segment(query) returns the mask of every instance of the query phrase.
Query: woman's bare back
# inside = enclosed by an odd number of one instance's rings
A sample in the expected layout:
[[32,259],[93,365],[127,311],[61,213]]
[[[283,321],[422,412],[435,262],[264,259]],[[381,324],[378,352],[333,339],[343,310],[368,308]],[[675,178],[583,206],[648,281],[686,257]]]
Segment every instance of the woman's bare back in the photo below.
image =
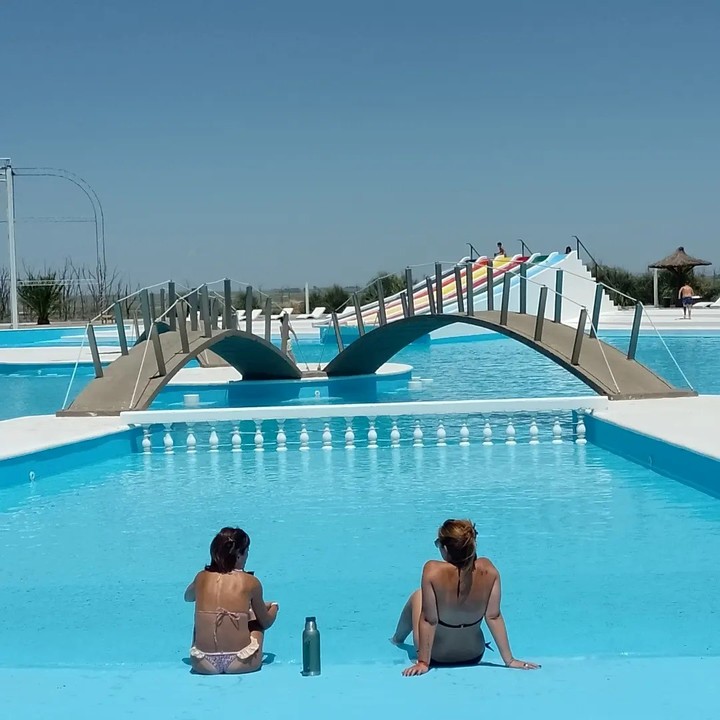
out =
[[250,641],[248,623],[250,616],[251,601],[253,589],[258,582],[253,576],[243,572],[221,573],[202,571],[195,578],[195,645],[204,652],[233,652],[245,647]]
[[492,588],[498,574],[496,569],[489,559],[483,557],[476,560],[474,570],[470,577],[470,586],[469,591],[461,586],[460,598],[458,595],[458,582],[459,576],[457,568],[447,562],[438,561],[434,563],[431,578],[437,601],[438,618],[441,626],[446,625],[457,626],[474,624],[484,617]]

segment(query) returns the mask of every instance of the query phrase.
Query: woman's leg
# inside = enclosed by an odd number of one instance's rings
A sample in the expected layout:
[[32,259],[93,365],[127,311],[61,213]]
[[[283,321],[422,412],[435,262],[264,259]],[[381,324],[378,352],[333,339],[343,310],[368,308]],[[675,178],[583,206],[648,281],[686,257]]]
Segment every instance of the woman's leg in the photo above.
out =
[[398,644],[404,643],[407,637],[412,633],[414,642],[417,648],[417,638],[420,614],[422,607],[422,600],[421,591],[418,589],[410,596],[403,609],[399,618],[396,630],[391,640],[393,643]]

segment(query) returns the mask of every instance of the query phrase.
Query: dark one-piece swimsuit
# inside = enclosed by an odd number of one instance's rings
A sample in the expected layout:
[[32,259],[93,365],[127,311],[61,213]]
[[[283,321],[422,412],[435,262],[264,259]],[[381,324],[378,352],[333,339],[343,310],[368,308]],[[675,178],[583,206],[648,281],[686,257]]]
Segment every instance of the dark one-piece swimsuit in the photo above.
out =
[[[480,663],[484,655],[484,649],[481,654],[475,658],[460,662],[444,662],[432,661],[432,665],[441,667],[473,665]],[[451,629],[463,629],[473,627],[479,624],[483,618],[481,617],[474,622],[465,624],[458,624],[456,625],[445,623],[438,616],[438,624],[443,627]],[[486,648],[492,649],[489,642],[484,644]]]

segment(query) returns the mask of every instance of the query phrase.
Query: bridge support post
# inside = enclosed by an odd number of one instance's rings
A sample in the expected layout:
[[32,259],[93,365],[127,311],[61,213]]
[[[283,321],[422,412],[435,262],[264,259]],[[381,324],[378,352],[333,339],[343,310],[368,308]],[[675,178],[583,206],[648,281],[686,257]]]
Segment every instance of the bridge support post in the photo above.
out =
[[150,291],[149,296],[150,318],[151,323],[155,322],[158,316],[157,311],[155,299],[155,293]]
[[599,283],[596,287],[593,306],[593,310],[591,320],[590,337],[596,339],[603,296],[603,287]]
[[253,315],[253,303],[254,295],[252,285],[246,286],[245,305],[245,329],[248,334],[252,334],[253,328],[252,313]]
[[407,292],[404,290],[400,292],[400,299],[402,307],[403,318],[408,318],[408,305]]
[[143,332],[147,335],[149,332],[151,324],[151,309],[148,289],[142,289],[140,293],[141,312],[143,323]]
[[93,325],[89,322],[86,330],[96,379],[97,378],[103,378],[103,370]]
[[223,326],[225,330],[237,328],[237,316],[233,310],[232,301],[232,284],[230,280],[226,278],[223,284],[224,299],[223,310]]
[[343,352],[344,348],[337,312],[333,311],[331,316],[337,344],[339,353]]
[[387,319],[384,295],[384,291],[381,278],[376,281],[376,287],[378,307],[378,318],[380,326],[383,326],[387,324]]
[[492,260],[488,260],[487,264],[486,273],[487,311],[494,311],[494,265]]
[[165,318],[167,308],[166,299],[166,292],[165,288],[160,288],[160,316]]
[[543,328],[545,317],[548,291],[548,287],[543,285],[540,289],[538,307],[536,318],[535,329],[533,338],[536,342],[540,342],[542,339]]
[[189,345],[187,329],[187,320],[185,314],[185,309],[182,300],[179,306],[181,310],[178,316],[178,321],[177,326],[180,336],[182,352],[186,354],[189,353]]
[[563,271],[561,270],[556,271],[554,314],[553,322],[557,323],[561,323],[562,319],[562,303],[563,281]]
[[190,320],[191,331],[197,331],[198,329],[199,298],[197,288],[188,296],[188,300]]
[[269,295],[266,299],[264,311],[264,337],[267,342],[271,342],[272,334],[272,330],[271,326],[272,320],[272,301]]
[[158,375],[162,376],[166,375],[166,369],[163,355],[161,342],[156,323],[153,323],[150,333],[151,336],[157,364]]
[[352,294],[352,298],[358,330],[360,336],[365,335],[365,330],[360,299],[356,292]]
[[200,287],[199,300],[200,298],[200,313],[203,325],[203,336],[208,338],[212,337],[212,325],[210,319],[209,297],[207,284]]
[[455,292],[456,296],[457,306],[457,312],[461,314],[464,313],[464,298],[463,293],[461,271],[460,267],[456,265],[454,269]]
[[177,331],[177,316],[178,318],[176,303],[177,299],[175,283],[171,280],[168,284],[168,320],[171,331]]
[[414,288],[412,270],[410,267],[406,267],[405,272],[405,281],[408,303],[408,316],[414,316]]
[[439,315],[443,313],[443,280],[442,276],[443,272],[441,263],[435,262],[435,280],[436,302],[436,311]]
[[585,336],[585,328],[587,321],[587,311],[584,307],[580,313],[579,319],[572,351],[571,362],[572,365],[578,365],[583,341]]
[[501,302],[500,317],[500,326],[507,326],[509,305],[511,276],[506,272],[503,277]]
[[425,277],[426,288],[426,292],[428,300],[429,310],[430,314],[436,314],[435,298],[434,296],[432,280],[429,276]]
[[122,355],[128,355],[128,347],[122,313],[122,308],[119,302],[115,302],[113,307],[115,320],[117,328],[119,342]]
[[629,345],[627,356],[628,360],[634,360],[636,355],[643,310],[643,305],[639,302],[637,302],[634,309],[634,314]]
[[519,298],[519,311],[522,315],[527,313],[527,265],[525,261],[520,266],[520,275]]
[[474,313],[474,271],[473,273],[474,264],[471,260],[466,263],[466,311],[468,316],[472,316]]
[[219,314],[218,301],[216,297],[212,297],[210,300],[210,312],[211,326],[213,330],[217,330],[219,326]]

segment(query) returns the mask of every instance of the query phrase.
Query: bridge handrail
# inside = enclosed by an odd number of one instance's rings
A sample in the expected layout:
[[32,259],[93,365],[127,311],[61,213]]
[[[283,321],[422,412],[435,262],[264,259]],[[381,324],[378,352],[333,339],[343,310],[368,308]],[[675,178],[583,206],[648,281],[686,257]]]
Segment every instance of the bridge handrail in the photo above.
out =
[[[591,331],[590,336],[594,334],[594,338],[597,342],[607,369],[617,392],[620,393],[620,389],[617,381],[606,355],[603,342],[598,338],[598,329],[593,322],[592,315],[588,314],[587,316],[589,320]],[[582,310],[587,312],[588,308],[575,300],[562,294],[562,292],[558,293],[556,289],[554,289],[525,276],[524,280],[540,287],[545,287],[555,295],[577,306]]]

